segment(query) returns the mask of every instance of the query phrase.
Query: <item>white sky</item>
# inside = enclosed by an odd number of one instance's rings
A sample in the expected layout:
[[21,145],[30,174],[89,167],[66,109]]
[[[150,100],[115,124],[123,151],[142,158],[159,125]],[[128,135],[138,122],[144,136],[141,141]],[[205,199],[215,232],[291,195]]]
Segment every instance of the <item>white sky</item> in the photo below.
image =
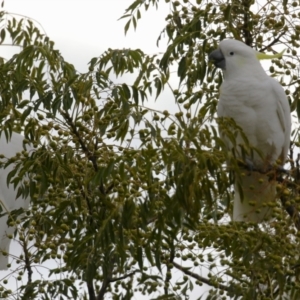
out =
[[[154,54],[159,52],[163,52],[166,46],[166,41],[161,41],[162,47],[158,48],[156,45],[156,41],[165,24],[165,18],[169,12],[170,8],[164,1],[160,1],[158,10],[151,6],[147,12],[141,11],[143,18],[139,20],[136,32],[134,32],[133,28],[128,31],[127,36],[124,35],[124,26],[127,19],[116,21],[122,16],[126,9],[134,0],[5,0],[4,10],[9,12],[24,15],[34,19],[41,23],[47,34],[55,43],[55,49],[59,49],[66,60],[74,65],[78,71],[83,72],[87,70],[90,59],[99,56],[108,48],[139,48],[148,54]],[[204,289],[196,289],[190,299],[196,299],[203,294]],[[4,49],[0,47],[0,56],[11,56],[11,49]],[[170,102],[159,103],[160,109],[165,105],[170,111]],[[5,272],[0,272],[0,278],[2,278]],[[10,249],[14,252],[18,249]]]
[[4,9],[9,12],[21,14],[35,19],[41,23],[49,37],[55,42],[56,48],[60,50],[65,59],[74,65],[80,71],[86,70],[87,64],[92,57],[98,56],[108,48],[140,48],[148,54],[152,54],[160,52],[156,45],[156,39],[163,28],[165,23],[165,18],[169,11],[169,5],[161,1],[158,10],[152,7],[146,12],[141,11],[143,18],[139,20],[136,32],[133,29],[128,31],[126,38],[124,32],[125,19],[116,21],[122,16],[126,9],[134,0],[35,0],[5,0],[5,4]]

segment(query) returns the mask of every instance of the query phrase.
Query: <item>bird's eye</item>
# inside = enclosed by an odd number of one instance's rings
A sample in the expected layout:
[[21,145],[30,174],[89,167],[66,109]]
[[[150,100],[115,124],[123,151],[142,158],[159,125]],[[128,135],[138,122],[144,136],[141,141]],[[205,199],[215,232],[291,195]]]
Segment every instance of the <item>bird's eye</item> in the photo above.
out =
[[234,54],[234,52],[232,51],[228,53],[231,55],[229,56],[233,56]]

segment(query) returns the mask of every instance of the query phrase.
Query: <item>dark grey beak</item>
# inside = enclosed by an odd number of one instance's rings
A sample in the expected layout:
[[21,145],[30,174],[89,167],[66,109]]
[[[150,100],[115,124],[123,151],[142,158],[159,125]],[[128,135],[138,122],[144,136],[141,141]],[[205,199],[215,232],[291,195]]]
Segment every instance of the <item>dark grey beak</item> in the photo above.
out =
[[221,69],[225,70],[226,66],[225,58],[221,50],[219,49],[217,49],[213,51],[209,54],[209,61],[212,61],[217,68],[221,68]]

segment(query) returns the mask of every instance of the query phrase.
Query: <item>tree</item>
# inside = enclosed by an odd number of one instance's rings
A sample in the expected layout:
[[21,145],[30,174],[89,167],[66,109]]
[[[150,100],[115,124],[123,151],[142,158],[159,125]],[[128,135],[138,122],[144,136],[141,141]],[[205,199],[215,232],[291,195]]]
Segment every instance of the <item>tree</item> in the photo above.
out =
[[[11,275],[0,282],[0,297],[7,299],[104,299],[107,294],[114,299],[131,299],[138,291],[153,298],[154,292],[160,292],[156,299],[174,299],[188,296],[195,285],[207,284],[212,288],[206,299],[281,299],[298,299],[300,294],[299,285],[299,220],[298,210],[300,199],[298,193],[299,161],[293,158],[299,144],[297,127],[293,133],[289,164],[290,174],[278,174],[278,202],[274,206],[274,221],[261,225],[230,222],[232,190],[232,172],[240,163],[232,153],[228,153],[217,135],[216,120],[233,141],[239,129],[229,120],[221,123],[215,117],[219,86],[223,77],[207,63],[207,55],[224,37],[234,37],[261,51],[277,51],[277,46],[283,45],[287,50],[283,59],[272,61],[269,71],[280,80],[288,95],[292,110],[299,114],[299,81],[297,71],[300,28],[298,2],[272,1],[262,4],[251,1],[170,1],[170,13],[167,17],[167,24],[158,40],[166,35],[170,44],[163,55],[147,55],[142,50],[124,49],[108,50],[98,57],[91,59],[88,73],[79,74],[72,64],[64,60],[52,41],[28,18],[19,19],[1,12],[2,29],[0,35],[2,43],[9,38],[13,44],[23,47],[20,52],[7,61],[2,60],[0,68],[0,115],[1,131],[9,136],[12,131],[21,132],[36,149],[30,153],[24,151],[5,163],[16,165],[8,180],[18,186],[18,194],[30,197],[31,206],[28,211],[17,210],[11,213],[9,223],[17,229],[15,238],[24,250],[20,257],[15,257]],[[159,5],[159,0],[135,0],[122,17],[126,19],[125,34],[132,25],[136,27],[143,11]],[[146,107],[150,97],[159,98],[164,89],[169,89],[178,108],[175,114]],[[51,260],[56,262],[55,267],[49,269],[49,275],[59,275],[58,279],[34,279],[33,275],[37,268]],[[134,81],[117,84],[111,80],[113,72],[119,77],[126,73],[133,74]],[[6,281],[14,278],[27,280],[15,291],[6,290]],[[179,81],[175,89],[169,82],[171,68],[176,68]],[[229,159],[233,166],[227,170],[224,162]],[[175,278],[173,270],[180,270],[180,275]],[[207,275],[201,274],[207,267]],[[80,283],[86,288],[80,291]]]

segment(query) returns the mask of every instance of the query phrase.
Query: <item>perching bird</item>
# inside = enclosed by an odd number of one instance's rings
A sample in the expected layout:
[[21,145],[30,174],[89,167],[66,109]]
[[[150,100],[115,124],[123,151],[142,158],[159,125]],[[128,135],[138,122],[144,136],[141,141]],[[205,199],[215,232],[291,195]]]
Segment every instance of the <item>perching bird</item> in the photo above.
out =
[[[259,150],[262,155],[256,153],[251,157],[247,157],[245,162],[248,166],[248,170],[244,171],[244,176],[236,176],[235,191],[233,210],[233,221],[244,221],[261,222],[271,216],[272,209],[267,204],[276,200],[276,180],[271,180],[263,172],[279,161],[281,165],[285,163],[290,142],[291,120],[289,103],[282,87],[279,82],[266,74],[259,61],[260,58],[264,59],[268,56],[258,52],[240,41],[228,39],[220,42],[219,47],[209,55],[209,59],[213,61],[216,67],[222,69],[224,78],[223,82],[220,88],[220,97],[217,109],[218,117],[232,118],[242,130],[251,146]],[[220,131],[220,136],[224,141],[227,148],[231,150],[233,146]],[[244,144],[242,137],[238,135],[237,144]],[[243,197],[239,193],[239,185],[242,189]],[[241,148],[236,147],[236,153]],[[238,158],[242,158],[240,152]]]
[[[23,207],[25,209],[29,207],[29,203],[28,199],[17,198],[17,189],[15,190],[12,184],[7,185],[7,178],[8,174],[12,171],[14,165],[10,165],[6,168],[0,168],[0,205],[2,209],[1,214]],[[8,238],[8,235],[13,235],[15,228],[7,226],[7,215],[3,215],[5,216],[0,217],[0,270],[6,270],[9,259],[9,255],[3,255],[3,251],[8,254],[10,245],[11,239]],[[23,148],[23,142],[24,138],[22,135],[13,132],[11,139],[7,141],[3,132],[0,138],[0,154],[5,156],[6,158],[10,158],[14,156],[19,152],[22,152]]]

